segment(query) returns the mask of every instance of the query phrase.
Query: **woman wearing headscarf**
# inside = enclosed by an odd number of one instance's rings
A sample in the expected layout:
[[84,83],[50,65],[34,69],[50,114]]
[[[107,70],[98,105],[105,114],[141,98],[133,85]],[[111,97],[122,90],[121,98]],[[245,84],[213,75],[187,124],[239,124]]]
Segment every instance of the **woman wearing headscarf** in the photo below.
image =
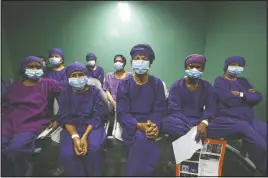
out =
[[131,63],[134,74],[120,81],[117,91],[116,102],[116,113],[120,124],[123,130],[122,134],[123,142],[127,151],[127,176],[152,176],[154,172],[160,156],[160,151],[155,142],[155,140],[159,132],[161,120],[166,110],[166,106],[164,89],[162,81],[158,78],[148,74],[149,70],[155,58],[154,50],[147,44],[138,44],[131,49],[130,54],[132,58]]
[[167,133],[170,135],[178,138],[186,134],[192,127],[197,126],[197,131],[196,140],[198,143],[201,138],[203,141],[206,135],[207,128],[209,121],[213,118],[215,102],[215,97],[212,85],[207,81],[201,79],[203,74],[206,62],[206,58],[204,56],[197,54],[192,54],[186,58],[184,64],[186,76],[174,82],[171,87],[169,92],[168,105],[168,116],[162,120],[162,131]]
[[88,71],[88,72],[87,76],[90,77],[98,79],[101,83],[103,86],[104,76],[104,72],[103,68],[97,65],[96,64],[97,56],[93,53],[88,53],[86,56],[87,66],[86,64]]
[[63,128],[60,137],[60,162],[65,171],[65,176],[101,176],[103,163],[104,145],[106,137],[104,126],[104,105],[100,91],[95,85],[87,85],[88,79],[86,75],[88,71],[86,67],[82,64],[75,61],[66,68],[66,73],[70,84],[64,88],[59,98],[59,111],[57,115],[58,122]]
[[224,69],[224,75],[216,78],[214,84],[214,89],[216,93],[217,97],[216,110],[215,115],[215,119],[211,123],[208,128],[208,137],[216,138],[238,136],[242,137],[244,149],[249,153],[249,156],[256,166],[263,174],[267,175],[267,124],[259,119],[254,113],[253,107],[259,103],[260,103],[262,98],[260,93],[252,86],[246,78],[238,76],[244,71],[245,63],[245,59],[240,56],[231,56],[225,60]]
[[52,66],[52,68],[48,70],[45,76],[46,78],[50,78],[55,80],[62,84],[66,83],[67,81],[67,79],[64,64],[64,54],[62,50],[57,48],[54,48],[50,50],[49,55],[49,64],[53,65]]
[[22,62],[20,72],[23,80],[15,81],[10,85],[6,95],[2,109],[3,116],[2,119],[2,158],[5,162],[2,165],[6,167],[2,169],[4,176],[26,176],[27,166],[27,156],[34,151],[35,145],[35,140],[40,132],[51,123],[52,115],[53,114],[49,106],[49,99],[57,97],[62,88],[59,83],[54,80],[41,78],[43,75],[44,67],[40,59],[34,56],[27,56]]
[[122,55],[118,54],[113,58],[115,72],[111,72],[106,75],[104,80],[103,89],[105,90],[108,97],[108,99],[111,105],[111,107],[110,107],[112,111],[110,112],[114,112],[116,104],[116,98],[117,90],[120,80],[121,80],[132,74],[133,73],[127,72],[124,69],[124,68],[126,64],[126,58]]

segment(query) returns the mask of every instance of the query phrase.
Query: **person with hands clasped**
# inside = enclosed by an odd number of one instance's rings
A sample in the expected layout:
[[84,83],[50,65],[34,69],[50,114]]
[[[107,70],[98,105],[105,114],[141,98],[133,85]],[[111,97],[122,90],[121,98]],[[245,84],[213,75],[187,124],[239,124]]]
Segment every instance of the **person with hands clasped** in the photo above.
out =
[[104,104],[102,100],[100,91],[95,85],[88,85],[87,69],[82,63],[75,62],[66,67],[66,73],[68,78],[69,84],[65,86],[59,98],[59,111],[57,115],[58,122],[63,128],[60,137],[60,163],[64,168],[65,176],[101,176],[103,163],[104,143],[106,139],[106,133],[104,127]]
[[152,176],[155,170],[158,161],[160,157],[160,151],[155,141],[158,135],[162,118],[166,113],[166,101],[163,83],[159,78],[149,74],[149,70],[155,58],[154,52],[150,45],[146,44],[138,44],[133,47],[130,52],[132,69],[135,73],[128,76],[121,80],[120,80],[117,91],[116,100],[116,112],[120,126],[122,127],[122,139],[127,151],[127,176]]

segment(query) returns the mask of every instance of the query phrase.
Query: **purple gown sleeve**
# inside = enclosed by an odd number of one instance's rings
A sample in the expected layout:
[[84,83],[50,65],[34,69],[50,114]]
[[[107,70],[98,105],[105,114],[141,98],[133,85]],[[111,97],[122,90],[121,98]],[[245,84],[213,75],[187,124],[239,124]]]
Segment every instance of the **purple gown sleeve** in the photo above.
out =
[[93,127],[93,128],[97,128],[103,123],[104,119],[104,113],[105,115],[104,107],[104,103],[101,97],[101,93],[100,90],[95,87],[94,88],[94,94],[93,98],[94,96],[93,110],[92,119],[90,119],[86,120],[86,124],[94,126]]
[[[262,99],[261,93],[257,92],[252,93],[250,92],[243,92],[244,96],[246,102],[251,105],[255,105],[259,103]],[[243,83],[244,87],[248,90],[249,89],[253,89],[253,86],[249,83],[247,79],[243,78],[240,79],[244,82]]]
[[52,94],[52,96],[56,98],[57,100],[58,98],[58,97],[61,91],[62,91],[62,87],[60,83],[55,80],[51,80],[51,86],[50,91]]
[[214,90],[211,84],[207,82],[207,87],[205,87],[206,92],[205,105],[205,109],[203,115],[203,119],[212,119],[214,115],[216,103]]
[[104,79],[104,71],[102,67],[100,67],[100,78],[99,79],[102,85],[103,85]]
[[56,119],[59,124],[63,127],[65,127],[65,124],[69,124],[72,125],[72,115],[70,109],[71,109],[70,98],[69,100],[68,89],[66,88],[64,88],[60,94],[58,98],[58,102],[59,108]]
[[174,82],[176,83],[173,83],[171,87],[169,92],[168,103],[168,112],[171,117],[179,118],[183,118],[185,117],[182,112],[181,110],[180,95],[180,89],[178,83],[179,82]]
[[150,120],[158,126],[159,129],[160,127],[161,121],[164,116],[165,116],[167,110],[166,99],[165,95],[164,86],[161,80],[157,80],[157,83],[154,84],[158,87],[156,87],[156,92],[155,90],[156,95],[152,111],[151,112],[148,116],[148,120]]
[[130,133],[128,134],[134,134],[137,128],[137,124],[138,122],[130,113],[130,100],[128,96],[129,88],[129,81],[127,80],[120,80],[117,92],[116,108],[117,118],[120,124],[124,129]]
[[109,75],[108,73],[105,77],[103,84],[103,90],[106,91],[110,91],[109,83],[108,82],[108,76],[109,78],[108,74]]
[[223,103],[229,106],[237,106],[242,104],[242,100],[241,97],[233,95],[229,87],[229,85],[226,80],[222,77],[220,76],[215,79],[214,85],[214,89],[218,100],[219,100]]

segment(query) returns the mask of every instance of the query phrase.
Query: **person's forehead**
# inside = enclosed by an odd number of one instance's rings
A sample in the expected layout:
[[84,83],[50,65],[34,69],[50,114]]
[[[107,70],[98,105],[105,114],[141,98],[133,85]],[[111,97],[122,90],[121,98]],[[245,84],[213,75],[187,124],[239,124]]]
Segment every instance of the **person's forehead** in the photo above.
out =
[[136,57],[135,55],[133,59],[135,60],[136,59],[142,59],[147,60],[148,59],[147,56],[143,56],[137,55]]
[[39,65],[40,67],[40,63],[36,61],[31,61],[26,64],[28,65]]
[[238,63],[234,62],[236,63],[232,63],[229,65],[239,65],[239,63]]
[[115,61],[123,61],[122,57],[118,56],[119,57],[116,57]]
[[192,63],[187,66],[203,66],[199,63]]
[[61,56],[58,54],[51,54],[51,56]]
[[80,71],[73,71],[72,74],[84,74],[84,72]]

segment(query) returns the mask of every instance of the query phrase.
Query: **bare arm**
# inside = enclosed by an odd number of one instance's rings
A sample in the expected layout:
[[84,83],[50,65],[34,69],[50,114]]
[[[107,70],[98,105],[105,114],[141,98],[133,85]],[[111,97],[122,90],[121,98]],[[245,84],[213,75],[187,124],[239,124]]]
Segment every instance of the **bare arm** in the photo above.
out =
[[116,103],[113,98],[110,92],[111,91],[106,91],[106,92],[108,99],[115,109],[115,103]]
[[78,134],[75,126],[69,124],[65,124],[65,127],[68,132],[71,136],[75,134]]
[[93,127],[92,125],[88,125],[86,130],[84,134],[83,133],[83,137],[87,138],[90,132],[92,131]]

